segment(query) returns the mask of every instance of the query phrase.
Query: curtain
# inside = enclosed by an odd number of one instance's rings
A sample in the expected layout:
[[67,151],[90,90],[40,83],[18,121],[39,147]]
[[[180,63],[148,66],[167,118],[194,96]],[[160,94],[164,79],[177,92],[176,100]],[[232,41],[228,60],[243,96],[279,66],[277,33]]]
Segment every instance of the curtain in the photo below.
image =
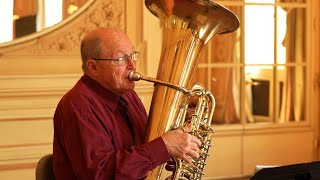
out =
[[[223,68],[215,67],[211,68],[211,90],[216,99],[216,107],[215,112],[213,118],[213,123],[224,124],[240,123],[239,106],[240,102],[239,101],[239,70],[233,66],[228,67],[224,66]],[[240,47],[239,49],[240,41],[240,28],[236,31],[228,34],[221,35],[217,35],[212,41],[211,52],[211,57],[213,65],[220,62],[225,63],[232,65],[238,63],[240,59],[239,55]],[[236,8],[229,8],[233,13],[239,14],[240,10]]]
[[14,0],[14,15],[18,15],[19,17],[34,16],[37,14],[38,4],[37,0]]
[[[304,62],[304,58],[306,57],[305,52],[305,13],[304,9],[298,8],[283,8],[287,13],[287,29],[283,44],[286,48],[286,63],[297,63],[293,66],[286,66],[284,87],[281,101],[279,122],[295,121],[296,122],[301,120],[304,118],[304,114],[305,92],[304,93],[305,82],[304,78],[305,76],[304,71],[304,67],[300,64]],[[282,0],[280,1],[288,3],[293,2],[303,2],[303,0]]]

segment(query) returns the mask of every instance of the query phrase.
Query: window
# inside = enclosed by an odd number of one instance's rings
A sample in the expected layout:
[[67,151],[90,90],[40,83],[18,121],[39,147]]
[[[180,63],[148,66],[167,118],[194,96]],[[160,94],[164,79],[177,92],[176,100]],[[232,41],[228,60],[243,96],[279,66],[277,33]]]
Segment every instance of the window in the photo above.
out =
[[62,20],[62,0],[45,0],[44,3],[45,10],[44,13],[45,21],[44,27],[50,27],[58,23]]
[[0,1],[0,12],[3,12],[1,13],[0,14],[0,27],[8,27],[6,28],[0,28],[0,35],[1,33],[0,39],[0,43],[13,40],[12,39],[13,29],[12,27],[13,19],[12,13],[13,15],[13,0],[8,0],[4,1]]
[[194,82],[199,82],[214,94],[217,103],[213,120],[213,124],[242,124],[263,123],[270,124],[277,123],[306,122],[306,111],[307,101],[306,96],[308,84],[305,82],[312,82],[307,80],[308,64],[306,42],[306,27],[307,3],[303,0],[225,0],[216,2],[224,5],[238,16],[240,20],[240,28],[236,31],[232,33],[223,35],[217,35],[212,39],[207,47],[207,51],[203,54],[194,78]]
[[63,0],[36,0],[22,1],[6,0],[0,2],[0,27],[7,27],[5,28],[0,28],[0,43],[7,42],[12,40],[44,29],[52,26],[56,24],[62,20]]

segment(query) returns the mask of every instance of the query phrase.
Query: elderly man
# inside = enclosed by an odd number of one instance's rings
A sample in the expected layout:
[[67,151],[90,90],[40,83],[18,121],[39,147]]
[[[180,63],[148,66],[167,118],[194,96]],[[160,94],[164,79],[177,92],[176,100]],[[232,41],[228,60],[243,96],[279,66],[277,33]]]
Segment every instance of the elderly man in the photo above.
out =
[[82,40],[81,47],[82,67],[84,74],[71,90],[66,93],[60,101],[56,109],[54,116],[53,166],[56,179],[83,179],[87,180],[100,179],[143,179],[149,171],[170,160],[170,157],[176,157],[191,163],[189,156],[199,158],[199,147],[201,143],[197,138],[179,129],[168,132],[150,142],[144,143],[145,131],[148,118],[144,106],[134,90],[135,84],[128,79],[128,73],[136,68],[135,63],[138,59],[139,53],[135,51],[132,44],[126,34],[117,29],[111,28],[100,28],[91,32]]

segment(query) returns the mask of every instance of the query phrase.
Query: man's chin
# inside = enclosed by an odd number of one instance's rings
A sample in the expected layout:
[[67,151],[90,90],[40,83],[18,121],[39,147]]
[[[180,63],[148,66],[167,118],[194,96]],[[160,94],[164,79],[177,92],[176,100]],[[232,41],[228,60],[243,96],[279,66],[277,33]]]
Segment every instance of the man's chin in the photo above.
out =
[[135,86],[135,85],[134,81],[133,83],[128,84],[126,88],[126,91],[130,91],[134,90]]
[[135,86],[135,84],[133,84],[130,88],[130,90],[134,90]]

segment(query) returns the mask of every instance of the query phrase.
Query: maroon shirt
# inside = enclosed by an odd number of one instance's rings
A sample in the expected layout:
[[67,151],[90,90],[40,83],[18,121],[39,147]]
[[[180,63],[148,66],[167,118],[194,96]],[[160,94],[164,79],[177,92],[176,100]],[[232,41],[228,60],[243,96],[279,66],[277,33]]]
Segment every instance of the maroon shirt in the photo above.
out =
[[[85,74],[70,91],[62,98],[57,107],[54,117],[53,167],[55,176],[57,180],[64,179],[68,180],[77,179],[91,180],[96,179],[140,179],[145,177],[149,171],[169,160],[169,155],[161,137],[142,145],[144,139],[147,120],[147,114],[141,101],[134,91],[128,92],[119,97],[109,91]],[[123,110],[119,104],[122,99],[127,104],[128,110]],[[129,112],[127,115],[122,112]]]

